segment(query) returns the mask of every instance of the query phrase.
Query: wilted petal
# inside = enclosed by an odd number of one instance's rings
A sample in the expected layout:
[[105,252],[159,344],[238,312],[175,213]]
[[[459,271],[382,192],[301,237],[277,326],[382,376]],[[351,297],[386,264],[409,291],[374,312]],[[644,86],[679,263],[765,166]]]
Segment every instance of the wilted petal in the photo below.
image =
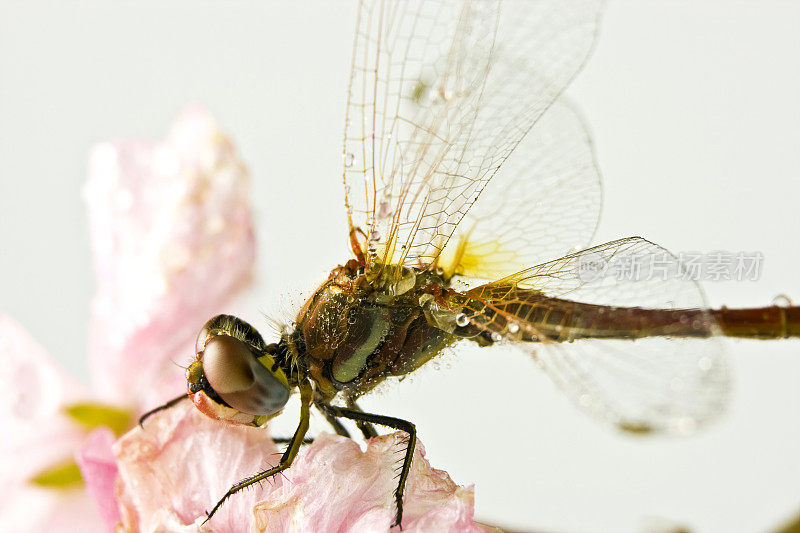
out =
[[[326,532],[372,532],[387,531],[395,516],[394,491],[397,485],[395,477],[403,456],[405,433],[396,433],[372,439],[364,453],[353,440],[323,433],[286,473],[289,481],[285,482],[254,508],[255,520],[252,530],[262,532],[305,531]],[[433,469],[425,458],[423,446],[418,443],[407,484],[404,502],[403,531],[434,532],[455,532],[484,531],[473,522],[473,490],[455,484],[444,471]]]
[[[198,412],[188,400],[147,419],[143,430],[137,427],[121,438],[114,447],[120,470],[118,492],[122,507],[123,522],[126,531],[193,531],[215,504],[235,482],[277,464],[280,456],[266,429],[227,424],[212,420]],[[204,529],[223,533],[245,531],[252,520],[252,507],[272,489],[272,484],[265,482],[234,496],[216,513]]]
[[[19,324],[5,316],[0,316],[0,388],[3,392],[3,400],[0,405],[0,520],[4,531],[101,531],[102,524],[91,506],[91,502],[79,484],[71,484],[68,476],[48,486],[36,486],[32,479],[72,460],[74,451],[85,436],[82,430],[69,420],[62,411],[65,404],[85,398],[83,388],[62,370]],[[58,529],[50,529],[54,524],[58,524]]]
[[255,242],[249,200],[250,177],[231,141],[224,135],[208,112],[197,107],[186,110],[176,121],[165,141],[158,143],[139,141],[119,141],[100,144],[91,149],[88,182],[85,190],[98,287],[92,306],[90,361],[95,387],[105,400],[148,409],[186,387],[170,360],[185,361],[191,354],[194,337],[207,318],[221,311],[223,306],[248,279],[254,259]]
[[112,452],[112,446],[116,439],[113,432],[108,428],[102,427],[95,430],[90,434],[76,454],[76,460],[79,466],[88,492],[95,500],[98,511],[108,530],[113,532],[115,525],[121,520],[114,489],[118,471],[116,460]]
[[[364,453],[352,439],[324,434],[300,454],[289,470],[262,486],[256,485],[232,496],[206,525],[201,525],[205,514],[234,483],[278,463],[279,456],[266,430],[213,421],[196,411],[188,401],[148,419],[144,430],[134,429],[115,444],[120,470],[118,489],[125,531],[200,531],[231,532],[236,531],[281,532],[285,531],[346,532],[387,531],[394,518],[395,473],[404,448],[404,434],[397,433],[372,439]],[[455,484],[445,472],[431,468],[419,443],[406,487],[404,531],[430,532],[473,532],[485,531],[473,522],[473,490]]]

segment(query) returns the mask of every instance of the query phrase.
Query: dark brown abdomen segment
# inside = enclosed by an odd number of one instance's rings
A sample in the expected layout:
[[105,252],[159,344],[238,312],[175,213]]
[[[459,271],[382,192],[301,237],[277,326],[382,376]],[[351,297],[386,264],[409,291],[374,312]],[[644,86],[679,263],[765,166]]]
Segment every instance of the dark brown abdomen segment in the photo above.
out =
[[723,335],[731,337],[764,339],[777,339],[795,337],[800,337],[800,306],[771,306],[769,307],[741,309],[730,309],[724,308],[711,311],[721,330]]
[[[586,338],[632,339],[664,336],[701,338],[719,334],[732,337],[762,339],[776,339],[800,336],[800,307],[771,306],[762,308],[705,310],[699,309],[657,309],[604,306],[543,297],[532,293],[529,301],[519,300],[512,303],[471,305],[464,309],[473,324],[478,324],[477,330],[507,334],[510,324],[516,322],[520,327],[521,341],[552,341],[563,342]],[[469,336],[471,326],[456,329],[456,334]],[[480,313],[468,313],[473,306]]]

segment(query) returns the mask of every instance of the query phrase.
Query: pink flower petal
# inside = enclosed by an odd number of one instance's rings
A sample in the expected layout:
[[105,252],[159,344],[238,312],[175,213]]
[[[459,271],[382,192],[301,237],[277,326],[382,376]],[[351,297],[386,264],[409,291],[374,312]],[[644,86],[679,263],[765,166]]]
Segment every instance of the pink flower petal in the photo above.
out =
[[107,531],[114,531],[115,526],[120,520],[120,514],[115,495],[114,488],[118,470],[116,460],[112,452],[112,446],[116,439],[112,431],[106,427],[100,427],[91,433],[76,454],[76,460],[80,468],[88,492],[94,498],[100,515],[107,527]]
[[[118,492],[123,506],[123,522],[125,530],[154,531],[193,531],[200,527],[206,511],[236,482],[276,464],[279,458],[266,430],[222,423],[203,416],[187,401],[148,420],[144,430],[135,429],[118,441],[114,448],[120,464]],[[351,439],[324,434],[300,454],[285,476],[234,495],[204,527],[217,532],[248,531],[340,531],[345,532],[386,531],[394,518],[395,473],[401,454],[403,434],[397,433],[373,439],[364,453]],[[431,468],[419,443],[406,489],[404,531],[483,531],[473,521],[473,490],[455,485],[445,472]]]
[[[351,439],[327,434],[321,435],[287,472],[289,482],[285,482],[255,507],[255,530],[261,532],[301,531],[338,532],[386,531],[395,518],[394,491],[396,487],[396,472],[401,463],[405,434],[400,432],[371,439],[364,453]],[[425,458],[422,444],[418,443],[407,484],[404,502],[403,531],[448,532],[483,531],[473,521],[473,490],[455,484],[444,471],[433,469]]]
[[90,362],[96,389],[107,402],[137,405],[140,410],[148,409],[185,388],[181,373],[176,371],[170,360],[183,361],[191,355],[194,337],[207,318],[218,313],[249,278],[255,252],[252,215],[249,204],[250,177],[231,141],[220,131],[210,113],[196,106],[185,111],[176,121],[164,142],[120,141],[99,144],[91,150],[86,195],[98,288],[93,302],[90,341]]
[[64,405],[86,397],[83,388],[63,371],[20,325],[8,317],[0,315],[0,387],[5,398],[0,404],[0,492],[0,522],[5,530],[18,532],[47,531],[54,522],[59,522],[59,530],[96,531],[100,523],[85,492],[78,488],[53,489],[34,486],[30,480],[44,470],[70,459],[84,436],[84,432],[64,416],[62,409]]
[[[126,530],[151,531],[177,530],[202,523],[206,514],[235,482],[266,469],[278,462],[280,456],[266,429],[227,424],[212,420],[198,412],[190,401],[186,401],[147,420],[144,429],[136,428],[121,438],[114,447],[120,470],[118,492],[122,507],[123,523]],[[272,484],[268,482],[233,497],[216,513],[207,526],[217,533],[247,531],[246,525],[252,521],[252,507],[272,490]]]

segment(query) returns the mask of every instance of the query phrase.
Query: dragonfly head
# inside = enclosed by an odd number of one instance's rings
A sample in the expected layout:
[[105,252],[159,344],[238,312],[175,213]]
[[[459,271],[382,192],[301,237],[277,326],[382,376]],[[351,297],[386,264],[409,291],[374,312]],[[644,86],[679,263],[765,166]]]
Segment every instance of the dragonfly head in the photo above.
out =
[[199,334],[196,343],[196,358],[187,369],[187,379],[188,393],[199,410],[212,418],[240,424],[259,426],[281,411],[287,402],[290,394],[290,388],[284,371],[274,360],[260,334],[248,323],[230,315],[218,315],[207,322]]

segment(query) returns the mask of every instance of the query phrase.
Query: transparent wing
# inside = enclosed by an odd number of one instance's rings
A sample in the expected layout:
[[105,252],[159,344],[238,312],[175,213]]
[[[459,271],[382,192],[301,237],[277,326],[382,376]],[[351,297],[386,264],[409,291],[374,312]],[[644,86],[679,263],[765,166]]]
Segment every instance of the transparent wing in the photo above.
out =
[[[603,244],[520,272],[497,281],[474,288],[450,300],[474,327],[497,340],[502,337],[538,341],[524,344],[544,369],[578,406],[595,416],[633,432],[686,432],[717,417],[724,409],[728,397],[729,373],[720,341],[712,337],[718,334],[718,328],[707,308],[702,292],[675,257],[660,247],[643,239],[634,237]],[[620,331],[630,331],[622,339]],[[655,309],[665,311],[654,313],[646,312]]]
[[562,96],[540,118],[486,187],[477,203],[467,212],[440,256],[438,263],[448,276],[455,274],[486,279],[498,279],[523,269],[583,249],[589,244],[598,224],[602,200],[602,188],[591,139],[581,118]]
[[409,2],[403,1],[363,2],[359,13],[348,102],[344,150],[344,178],[351,229],[360,229],[364,235],[362,247],[378,260],[420,267],[432,264],[464,216],[511,152],[572,78],[585,59],[593,41],[599,2],[590,0],[552,0],[499,3],[495,2]]

